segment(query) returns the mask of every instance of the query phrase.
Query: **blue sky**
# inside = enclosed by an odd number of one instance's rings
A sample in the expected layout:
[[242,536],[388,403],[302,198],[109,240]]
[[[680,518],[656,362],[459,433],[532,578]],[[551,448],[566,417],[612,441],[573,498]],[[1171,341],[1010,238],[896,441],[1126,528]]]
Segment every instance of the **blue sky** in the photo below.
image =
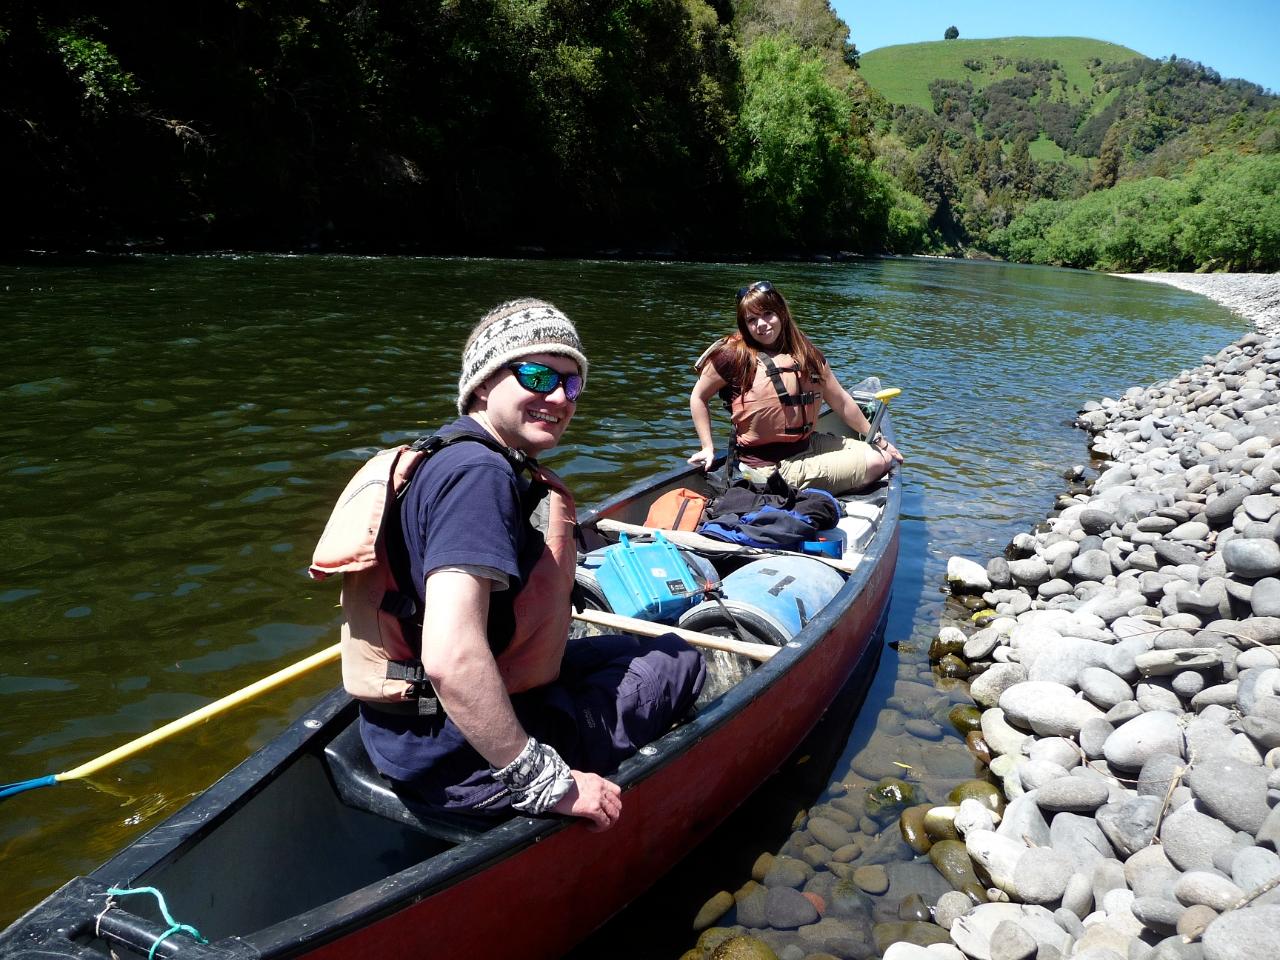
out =
[[957,0],[831,0],[835,11],[850,27],[852,40],[862,53],[882,46],[942,39],[946,27],[956,25],[962,38],[988,38],[1014,36],[1083,36],[1121,44],[1150,57],[1163,58],[1173,53],[1216,69],[1224,78],[1241,77],[1280,93],[1280,48],[1276,47],[1280,24],[1280,2],[1273,0],[1172,0],[1163,3],[1152,0],[1035,0],[968,2]]

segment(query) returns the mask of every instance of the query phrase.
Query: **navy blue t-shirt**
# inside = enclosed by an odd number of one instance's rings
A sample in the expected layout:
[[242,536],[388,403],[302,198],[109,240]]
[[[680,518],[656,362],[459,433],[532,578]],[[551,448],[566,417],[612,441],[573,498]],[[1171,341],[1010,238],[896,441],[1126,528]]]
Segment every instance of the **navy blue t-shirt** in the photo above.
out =
[[[450,445],[430,457],[416,472],[400,504],[400,524],[408,565],[401,567],[402,589],[413,589],[419,611],[422,607],[426,573],[444,566],[481,565],[495,568],[509,577],[508,589],[491,592],[487,634],[495,655],[505,648],[513,631],[512,601],[543,551],[543,538],[528,524],[529,475],[518,472],[502,454],[483,444],[464,441]],[[423,741],[439,732],[440,719],[362,710],[364,742],[379,768],[401,780],[412,780],[424,771],[445,744],[432,745]],[[469,417],[463,417],[443,429],[490,437],[480,424]],[[418,637],[408,638],[416,645]]]

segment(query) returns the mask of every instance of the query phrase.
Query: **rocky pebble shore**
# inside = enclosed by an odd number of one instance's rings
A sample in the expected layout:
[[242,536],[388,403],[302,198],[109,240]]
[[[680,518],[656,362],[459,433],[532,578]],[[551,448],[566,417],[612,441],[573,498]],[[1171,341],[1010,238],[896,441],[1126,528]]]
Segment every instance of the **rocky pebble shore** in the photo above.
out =
[[[929,649],[935,686],[901,673],[872,740],[821,802],[797,817],[797,831],[778,855],[762,854],[747,885],[708,900],[694,927],[706,931],[685,959],[898,960],[1280,960],[1280,425],[1280,318],[1256,312],[1270,295],[1280,301],[1278,278],[1264,277],[1249,289],[1259,328],[1191,371],[1084,407],[1077,423],[1090,432],[1100,472],[1091,483],[1077,466],[1048,521],[984,564],[953,556],[946,571],[957,608],[974,614],[943,627]],[[885,772],[883,757],[895,756],[896,777]]]

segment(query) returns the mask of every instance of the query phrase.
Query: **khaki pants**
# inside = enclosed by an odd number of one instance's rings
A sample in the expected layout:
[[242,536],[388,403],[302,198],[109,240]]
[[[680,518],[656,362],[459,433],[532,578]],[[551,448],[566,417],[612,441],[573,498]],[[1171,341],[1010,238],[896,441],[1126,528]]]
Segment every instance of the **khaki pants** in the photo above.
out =
[[866,484],[870,446],[862,441],[819,432],[812,435],[808,451],[782,461],[775,467],[741,467],[742,474],[755,482],[762,482],[776,470],[795,488],[817,487],[832,493],[839,494],[859,489]]

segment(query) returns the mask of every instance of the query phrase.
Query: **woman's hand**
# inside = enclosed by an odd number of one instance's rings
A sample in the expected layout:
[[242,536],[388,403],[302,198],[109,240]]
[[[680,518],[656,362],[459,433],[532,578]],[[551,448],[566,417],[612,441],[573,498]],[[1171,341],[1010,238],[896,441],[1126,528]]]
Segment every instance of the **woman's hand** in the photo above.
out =
[[711,447],[703,447],[699,451],[689,458],[687,462],[692,465],[699,466],[705,471],[709,471],[715,458],[715,450]]
[[894,445],[881,434],[877,439],[875,446],[889,457],[895,465],[901,464],[904,460],[903,456]]

